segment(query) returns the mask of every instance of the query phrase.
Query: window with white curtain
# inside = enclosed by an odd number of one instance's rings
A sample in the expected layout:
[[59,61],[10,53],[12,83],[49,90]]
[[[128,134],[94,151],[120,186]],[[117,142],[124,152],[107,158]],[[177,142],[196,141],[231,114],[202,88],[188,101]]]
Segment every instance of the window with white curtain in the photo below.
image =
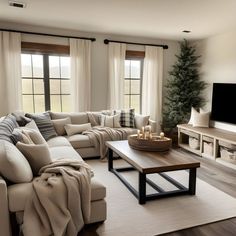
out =
[[125,66],[124,91],[124,107],[125,109],[130,108],[134,108],[136,113],[141,113],[142,95],[142,82],[143,62],[144,54],[143,52],[131,51],[127,51],[126,54]]
[[31,112],[35,113],[44,111],[49,110],[57,112],[68,112],[72,110],[71,92],[70,83],[70,57],[66,55],[61,55],[56,53],[34,52],[28,52],[23,50],[21,55],[22,77],[22,87],[23,109],[26,112]]

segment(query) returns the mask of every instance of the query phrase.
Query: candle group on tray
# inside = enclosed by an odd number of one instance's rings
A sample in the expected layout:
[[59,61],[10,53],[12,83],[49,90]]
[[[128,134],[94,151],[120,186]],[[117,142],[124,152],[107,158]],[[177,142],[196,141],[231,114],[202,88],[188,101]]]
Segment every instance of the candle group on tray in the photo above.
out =
[[[137,130],[137,139],[140,139],[153,140],[153,135],[151,131],[151,127],[149,124],[148,126],[142,127],[141,130]],[[164,134],[162,131],[160,134],[160,139],[164,139]]]

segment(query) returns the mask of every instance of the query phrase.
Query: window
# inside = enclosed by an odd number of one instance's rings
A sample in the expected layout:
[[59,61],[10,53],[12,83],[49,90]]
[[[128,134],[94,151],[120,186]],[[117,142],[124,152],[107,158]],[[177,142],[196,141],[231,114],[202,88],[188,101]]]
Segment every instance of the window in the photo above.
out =
[[144,52],[128,51],[126,52],[125,69],[125,75],[124,88],[125,86],[124,93],[124,107],[125,109],[130,108],[134,108],[136,113],[141,113],[141,108],[142,80],[142,72],[143,64]]
[[32,113],[42,112],[46,110],[50,110],[60,112],[67,112],[72,110],[71,92],[70,85],[70,57],[66,55],[60,55],[50,52],[51,53],[39,52],[33,52],[29,51],[29,52],[23,50],[21,55],[22,73],[22,86],[23,108],[24,112],[34,112]]

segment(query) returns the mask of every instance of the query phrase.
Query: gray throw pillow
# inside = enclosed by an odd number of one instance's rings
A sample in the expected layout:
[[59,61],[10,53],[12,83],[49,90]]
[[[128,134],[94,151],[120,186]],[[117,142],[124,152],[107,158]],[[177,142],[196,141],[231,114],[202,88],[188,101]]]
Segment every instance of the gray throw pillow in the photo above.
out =
[[49,140],[49,139],[57,136],[57,134],[54,127],[49,114],[48,113],[36,114],[28,114],[28,112],[25,116],[30,118],[34,120],[40,132],[46,141]]
[[3,140],[13,143],[12,139],[11,138],[12,133],[15,128],[19,127],[19,126],[16,121],[16,119],[13,115],[9,115],[5,117],[0,123],[0,140]]

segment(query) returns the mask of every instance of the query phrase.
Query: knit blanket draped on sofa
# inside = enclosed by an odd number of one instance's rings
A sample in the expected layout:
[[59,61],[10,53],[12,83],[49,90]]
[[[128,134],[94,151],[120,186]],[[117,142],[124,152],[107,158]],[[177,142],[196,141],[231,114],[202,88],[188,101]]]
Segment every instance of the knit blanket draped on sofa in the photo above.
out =
[[89,166],[82,161],[76,161],[64,159],[65,160],[58,160],[44,167],[40,171],[40,176],[34,179],[33,184],[33,189],[31,197],[27,201],[24,213],[24,222],[22,228],[24,236],[40,236],[44,235],[65,236],[76,236],[82,227],[89,221],[90,214],[91,189],[90,184],[92,172]]
[[93,127],[93,129],[92,130],[84,131],[83,134],[88,136],[90,140],[90,141],[95,147],[99,147],[101,160],[102,159],[105,159],[107,155],[108,149],[106,145],[105,146],[106,141],[126,140],[128,137],[128,135],[132,134],[137,130],[135,130],[132,128],[119,128],[99,127]]

